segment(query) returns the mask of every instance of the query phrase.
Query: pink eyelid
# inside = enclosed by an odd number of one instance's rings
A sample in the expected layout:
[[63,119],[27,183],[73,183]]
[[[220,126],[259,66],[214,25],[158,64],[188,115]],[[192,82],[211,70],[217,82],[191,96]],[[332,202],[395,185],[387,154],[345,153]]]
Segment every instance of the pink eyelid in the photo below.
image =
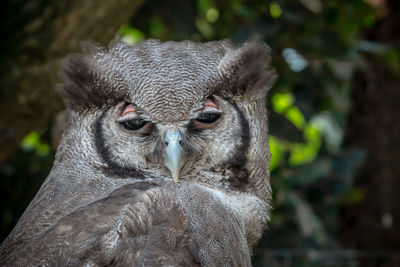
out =
[[[131,104],[127,106],[123,111],[121,115],[121,116],[125,116],[127,114],[136,112],[136,111],[135,107]],[[204,106],[207,107],[209,107],[217,109],[217,107],[214,102],[213,103],[210,99],[206,99]]]
[[210,99],[206,99],[204,106],[207,107],[209,107],[217,109],[217,107],[214,102],[213,103]]
[[135,107],[131,104],[127,106],[123,111],[121,116],[123,116],[127,114],[136,112],[136,111]]

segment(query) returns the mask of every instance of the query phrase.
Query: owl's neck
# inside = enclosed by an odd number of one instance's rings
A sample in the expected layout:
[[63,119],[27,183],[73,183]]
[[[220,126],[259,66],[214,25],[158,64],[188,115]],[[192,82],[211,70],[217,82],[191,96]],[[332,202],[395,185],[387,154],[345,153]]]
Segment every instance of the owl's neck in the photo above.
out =
[[66,172],[65,174],[70,177],[78,177],[81,173],[85,173],[86,179],[91,179],[92,176],[101,174],[101,168],[104,164],[98,156],[95,146],[95,138],[93,132],[93,121],[99,114],[93,114],[84,116],[71,112],[69,115],[69,124],[64,133],[61,141],[57,150],[56,157],[54,164],[55,168],[59,168]]

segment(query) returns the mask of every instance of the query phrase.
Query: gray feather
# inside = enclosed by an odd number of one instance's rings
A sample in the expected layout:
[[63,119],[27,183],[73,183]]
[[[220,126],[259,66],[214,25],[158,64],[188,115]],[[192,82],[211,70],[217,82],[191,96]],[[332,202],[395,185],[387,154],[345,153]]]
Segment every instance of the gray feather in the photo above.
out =
[[[270,65],[269,49],[264,43],[253,41],[236,48],[228,41],[203,43],[148,40],[133,46],[115,41],[106,49],[94,43],[84,43],[82,53],[69,56],[64,62],[60,74],[63,82],[56,87],[66,103],[69,120],[58,149],[53,169],[12,232],[0,247],[0,265],[9,266],[44,265],[75,266],[85,265],[92,266],[116,265],[121,266],[222,266],[250,266],[251,249],[260,238],[269,216],[270,187],[268,166],[269,158],[265,96],[277,76]],[[180,132],[183,138],[179,144],[182,148],[184,161],[180,171],[179,183],[175,184],[165,164],[165,133],[172,128]],[[138,132],[129,132],[121,126],[122,112],[129,105],[134,105],[136,114],[148,125]],[[222,116],[214,123],[196,129],[196,118],[204,110],[206,99],[211,99]]]

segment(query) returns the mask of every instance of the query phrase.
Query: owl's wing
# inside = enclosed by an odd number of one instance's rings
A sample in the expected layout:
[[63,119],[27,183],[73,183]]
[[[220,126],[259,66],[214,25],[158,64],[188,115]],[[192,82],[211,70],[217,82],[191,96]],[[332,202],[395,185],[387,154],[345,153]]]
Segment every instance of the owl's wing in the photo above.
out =
[[[208,215],[207,209],[213,206],[211,198],[197,199],[205,194],[185,192],[188,205],[198,204],[204,202],[206,209],[200,206],[191,207],[187,206],[177,199],[179,192],[171,187],[165,187],[144,182],[126,185],[110,194],[105,198],[80,208],[59,220],[54,226],[42,233],[38,233],[37,237],[25,247],[5,265],[10,266],[40,266],[44,265],[57,266],[99,266],[110,265],[133,266],[187,266],[208,265],[215,260],[222,261],[226,258],[234,266],[250,266],[250,257],[245,239],[241,230],[235,234],[228,234],[228,238],[222,229],[229,231],[237,229],[234,218],[226,218],[229,214],[220,208],[218,203]],[[221,215],[225,218],[219,218],[215,215]],[[245,248],[238,251],[237,248]]]
[[199,264],[198,247],[190,232],[188,225],[187,216],[182,208],[174,200],[173,196],[167,191],[148,183],[143,182],[125,186],[115,191],[105,198],[89,205],[78,209],[60,220],[48,230],[40,234],[17,255],[13,256],[13,262],[7,262],[8,266],[37,266],[41,265],[74,266],[80,265],[91,266],[115,264],[125,266],[133,266],[187,265],[191,266]]

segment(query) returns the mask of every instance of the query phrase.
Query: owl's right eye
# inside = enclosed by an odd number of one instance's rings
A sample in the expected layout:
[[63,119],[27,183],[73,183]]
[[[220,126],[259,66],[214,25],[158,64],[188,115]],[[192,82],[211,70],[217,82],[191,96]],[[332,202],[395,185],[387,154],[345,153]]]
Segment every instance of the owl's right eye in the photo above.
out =
[[132,119],[121,122],[120,123],[124,128],[131,131],[135,131],[140,129],[144,126],[146,125],[147,121],[144,120],[139,118],[134,118],[136,119]]
[[198,121],[202,123],[206,123],[209,124],[214,122],[218,120],[221,116],[221,114],[219,113],[203,112],[205,113],[201,113],[196,119],[196,121]]

